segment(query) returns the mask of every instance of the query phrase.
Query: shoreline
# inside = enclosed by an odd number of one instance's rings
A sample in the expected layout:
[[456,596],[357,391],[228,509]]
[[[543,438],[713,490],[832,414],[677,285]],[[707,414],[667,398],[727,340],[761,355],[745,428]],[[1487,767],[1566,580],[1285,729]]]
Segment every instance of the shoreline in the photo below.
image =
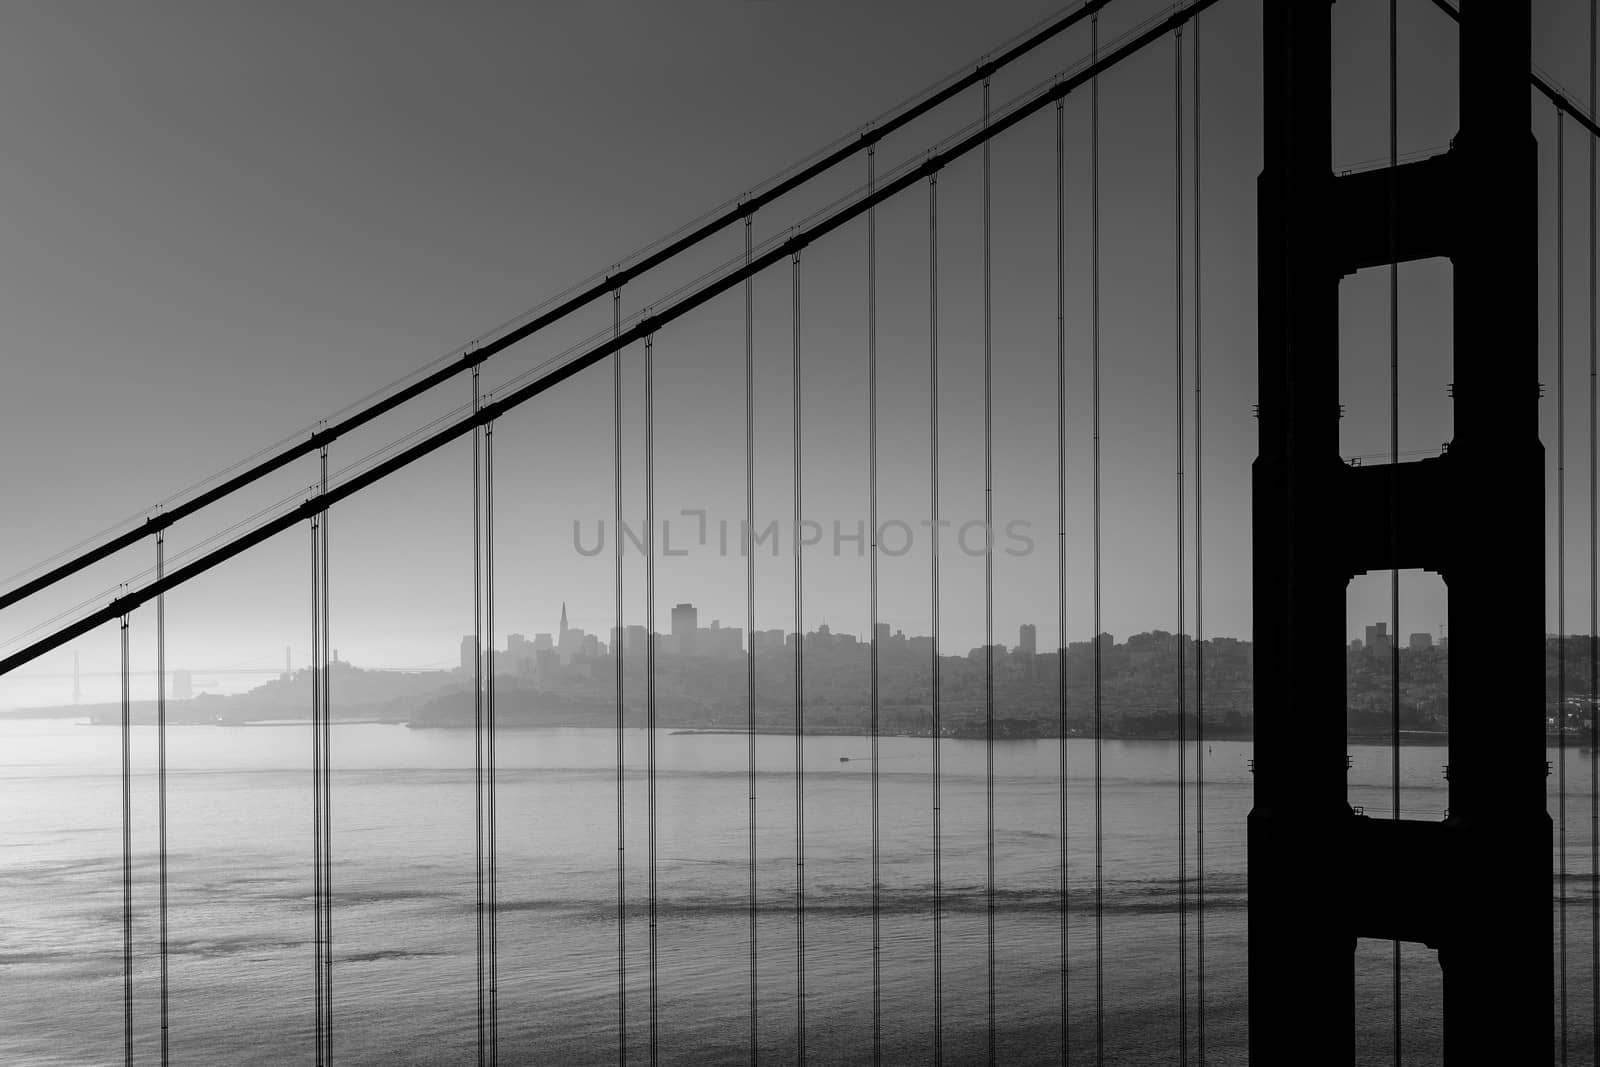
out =
[[[392,725],[414,730],[472,730],[473,725],[384,718],[335,719],[333,726],[368,725]],[[168,726],[210,726],[231,728],[293,727],[311,724],[311,718],[227,722],[169,719]],[[583,722],[500,722],[497,731],[580,730],[615,730],[614,724],[599,725]],[[1444,748],[1449,744],[1447,731],[1401,730],[1398,741],[1400,747]],[[34,715],[0,712],[0,719],[11,721],[58,721],[69,718],[88,719],[76,725],[118,727],[119,721],[97,721],[79,711],[63,713]],[[657,726],[671,736],[745,736],[752,732],[744,728],[713,726]],[[1107,734],[1100,735],[1102,741],[1174,743],[1180,740],[1175,734]],[[802,731],[805,736],[870,738],[871,734],[856,727],[810,727]],[[1349,734],[1346,742],[1349,747],[1391,747],[1396,739],[1384,733]],[[1205,743],[1222,741],[1253,743],[1253,734],[1233,731],[1205,735]],[[1061,741],[1061,734],[1052,732],[1020,737],[995,737],[996,742]],[[779,725],[758,725],[755,735],[793,737],[793,728]],[[930,738],[931,734],[879,731],[879,738]],[[985,741],[983,736],[945,734],[944,741]],[[1093,734],[1068,733],[1066,740],[1093,741]],[[1558,735],[1547,735],[1547,748],[1558,747]],[[130,725],[144,727],[157,725],[140,717]],[[1191,734],[1182,741],[1195,744],[1199,739]],[[1584,745],[1571,742],[1567,747],[1580,750]],[[628,729],[643,729],[631,724]]]

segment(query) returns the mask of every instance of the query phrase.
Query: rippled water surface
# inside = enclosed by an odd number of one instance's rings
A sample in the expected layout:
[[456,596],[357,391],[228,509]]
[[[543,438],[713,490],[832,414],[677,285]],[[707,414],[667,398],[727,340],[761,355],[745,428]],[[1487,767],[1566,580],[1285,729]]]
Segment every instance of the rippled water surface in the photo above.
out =
[[[748,738],[734,734],[656,734],[656,1004],[649,986],[649,795],[644,732],[625,734],[625,927],[619,923],[617,742],[606,730],[505,731],[498,747],[499,1008],[502,1063],[616,1063],[619,1025],[619,947],[623,948],[629,1057],[645,1062],[653,1024],[663,1063],[747,1063],[751,1030]],[[310,735],[306,726],[173,726],[169,732],[170,1040],[175,1064],[309,1062],[312,1022]],[[477,1020],[473,748],[471,733],[350,724],[334,732],[335,1054],[340,1063],[459,1064],[472,1060]],[[122,986],[120,732],[61,720],[0,723],[0,1063],[120,1063]],[[1106,742],[1101,746],[1101,915],[1097,969],[1095,745],[1067,743],[1067,1032],[1072,1058],[1092,1057],[1098,1036],[1111,1063],[1175,1063],[1179,1032],[1178,746],[1165,742]],[[846,1064],[869,1059],[872,1037],[871,766],[866,738],[810,737],[804,743],[805,1014],[808,1061]],[[1060,744],[1049,739],[996,745],[995,821],[997,1054],[1006,1063],[1056,1062],[1062,1045]],[[881,741],[881,1036],[890,1062],[931,1062],[935,1030],[931,741],[896,737]],[[942,1038],[949,1063],[982,1061],[987,1033],[985,750],[981,742],[942,743]],[[1220,741],[1205,748],[1204,1013],[1208,1063],[1244,1063],[1245,970],[1244,821],[1250,799],[1249,745]],[[756,1036],[765,1063],[796,1061],[796,799],[793,738],[765,735],[756,740]],[[156,1056],[160,1037],[154,729],[134,728],[136,1056]],[[1365,942],[1357,952],[1362,1061],[1391,1061],[1391,945]],[[1438,973],[1431,952],[1407,945],[1403,959],[1406,1062],[1437,1062]],[[1199,1039],[1200,912],[1194,911],[1197,801],[1190,763],[1186,1007],[1191,1049]],[[1442,749],[1406,748],[1402,808],[1419,819],[1443,811]],[[1387,813],[1388,751],[1356,748],[1351,801]],[[1572,825],[1587,813],[1588,757],[1569,754]],[[1573,953],[1574,1031],[1588,999],[1590,956]],[[1587,835],[1574,828],[1568,860],[1587,894]],[[1588,895],[1571,907],[1569,943],[1588,946]]]

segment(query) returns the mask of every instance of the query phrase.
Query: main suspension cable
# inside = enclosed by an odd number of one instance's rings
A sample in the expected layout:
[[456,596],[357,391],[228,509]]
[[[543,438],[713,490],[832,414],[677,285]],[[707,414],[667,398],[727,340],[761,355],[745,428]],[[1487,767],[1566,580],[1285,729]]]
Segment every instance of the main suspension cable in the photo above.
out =
[[[998,56],[979,67],[942,78],[867,125],[858,134],[841,137],[753,187],[748,193],[703,214],[697,219],[641,247],[603,273],[599,272],[484,332],[464,346],[459,356],[442,355],[322,420],[321,429],[304,439],[297,432],[168,497],[159,507],[171,507],[161,521],[166,526],[246,486],[314,450],[318,444],[347,434],[547,327],[569,317],[615,288],[634,280],[705,241],[752,212],[783,197],[944,104],[994,70],[1002,69],[1071,29],[1085,17],[1109,4],[1112,0],[1086,0],[1080,6],[1053,19],[1046,19],[1001,45]],[[147,515],[142,511],[1,582],[2,587],[90,544],[100,543],[21,586],[0,592],[0,610],[129,546],[153,532],[148,521],[106,541],[99,540]],[[179,499],[208,485],[213,488],[178,504]]]
[[[1192,0],[1186,5],[1123,38],[1123,42],[1091,66],[1054,81],[992,121],[989,128],[964,137],[928,154],[923,163],[904,167],[872,197],[845,203],[819,222],[792,231],[789,237],[775,240],[748,265],[714,272],[715,276],[660,312],[642,317],[619,337],[567,357],[547,374],[524,381],[494,401],[495,418],[549,390],[609,356],[620,346],[659,330],[759,272],[826,236],[878,203],[886,201],[976,148],[985,140],[1006,131],[1166,35],[1180,22],[1188,21],[1220,0]],[[330,505],[359,492],[444,446],[487,418],[485,411],[436,430],[404,450],[381,449],[388,457],[341,481],[326,499],[313,500],[285,512],[166,577],[167,589],[183,583],[302,521],[313,506]],[[15,653],[0,656],[0,674],[4,674],[138,606],[162,591],[148,584],[123,595]]]

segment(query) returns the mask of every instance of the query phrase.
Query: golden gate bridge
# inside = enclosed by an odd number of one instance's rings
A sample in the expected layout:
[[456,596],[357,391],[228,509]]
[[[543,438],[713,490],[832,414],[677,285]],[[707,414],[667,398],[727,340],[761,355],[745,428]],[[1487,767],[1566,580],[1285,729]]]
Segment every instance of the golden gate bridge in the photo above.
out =
[[[1249,1055],[1258,1063],[1355,1063],[1355,949],[1359,939],[1393,943],[1394,1058],[1408,1018],[1402,989],[1401,942],[1435,949],[1442,969],[1443,1055],[1448,1062],[1543,1062],[1592,1054],[1600,999],[1587,1012],[1568,1001],[1569,966],[1588,947],[1569,943],[1570,882],[1587,879],[1591,909],[1600,873],[1567,871],[1567,720],[1557,730],[1560,747],[1553,843],[1539,633],[1547,593],[1545,494],[1551,470],[1539,439],[1538,400],[1553,385],[1559,418],[1554,465],[1559,646],[1566,657],[1566,137],[1588,144],[1590,205],[1594,205],[1594,45],[1588,110],[1531,65],[1530,3],[1464,0],[1460,10],[1433,0],[1460,28],[1460,132],[1445,150],[1401,161],[1396,122],[1395,7],[1390,4],[1389,155],[1386,165],[1335,174],[1328,0],[1286,0],[1264,6],[1263,169],[1259,185],[1259,457],[1254,472],[1255,800],[1249,826]],[[985,526],[993,529],[995,484],[991,145],[1008,134],[1039,126],[1052,144],[1055,217],[1038,221],[1055,263],[1042,284],[1053,324],[1057,601],[1059,622],[1057,839],[1039,861],[1057,864],[1056,1060],[1106,1059],[1107,973],[1120,965],[1104,951],[1100,79],[1137,56],[1170,56],[1171,171],[1154,184],[1172,214],[1171,260],[1148,266],[1150,290],[1171,296],[1170,381],[1149,385],[1175,427],[1170,459],[1176,662],[1170,701],[1179,727],[1175,818],[1163,828],[1178,889],[1169,1061],[1206,1063],[1208,1013],[1220,1009],[1207,989],[1201,64],[1204,14],[1224,0],[1192,0],[1102,41],[1099,19],[1116,0],[1087,0],[1021,35],[963,72],[613,269],[310,431],[69,554],[0,592],[0,610],[37,604],[36,598],[103,562],[153,551],[153,567],[66,612],[47,616],[0,658],[0,676],[93,633],[119,634],[122,716],[124,1061],[135,1062],[130,677],[153,677],[159,708],[160,1061],[180,1053],[169,1045],[168,928],[183,921],[167,904],[167,595],[235,558],[309,531],[314,990],[310,1060],[335,1060],[337,865],[329,537],[341,506],[455,442],[471,443],[474,641],[475,1054],[480,1064],[513,1056],[500,1042],[510,962],[498,953],[504,875],[499,863],[496,566],[508,531],[498,528],[495,433],[567,381],[611,381],[613,529],[623,526],[625,480],[641,480],[645,500],[644,681],[648,882],[644,1005],[637,1004],[629,934],[625,748],[633,678],[619,640],[615,667],[617,1063],[659,1058],[655,377],[662,347],[723,296],[743,303],[745,539],[762,496],[783,496],[797,524],[808,513],[807,490],[831,472],[806,465],[810,259],[847,234],[864,241],[862,326],[871,422],[862,459],[870,492],[870,729],[867,748],[838,761],[869,765],[871,968],[859,985],[872,1007],[871,1042],[859,1060],[891,1060],[885,1030],[923,1025],[931,1031],[935,1063],[944,1049],[941,583],[948,578],[935,539],[924,588],[932,610],[928,913],[934,994],[923,1019],[885,1017],[880,690],[880,218],[892,205],[926,224],[926,260],[910,284],[925,291],[928,522],[937,530],[941,512],[941,339],[952,328],[941,181],[959,167],[976,168]],[[1449,587],[1452,697],[1447,808],[1443,819],[1403,819],[1398,741],[1393,749],[1392,818],[1350,804],[1343,671],[1346,585],[1360,574],[1422,568],[1445,575]],[[748,1036],[745,1055],[755,1063],[765,966],[757,849],[777,835],[793,838],[794,1055],[807,1060],[807,1034],[828,1023],[807,1014],[806,599],[804,540],[791,545],[793,647],[793,826],[762,825],[757,751],[756,551],[746,551]],[[1399,450],[1397,292],[1400,263],[1446,256],[1454,264],[1454,438],[1444,450]],[[1341,460],[1339,403],[1339,282],[1361,270],[1387,270],[1390,278],[1391,444],[1386,463]],[[1069,556],[1092,569],[1094,858],[1087,902],[1070,899],[1066,667]],[[1006,890],[996,868],[994,553],[984,554],[983,1059],[1001,1063],[1003,994],[996,940]],[[776,490],[759,468],[756,393],[757,279],[777,279],[787,306],[792,412],[791,481]],[[167,536],[209,510],[303,460],[316,481],[169,559]],[[1087,156],[1087,351],[1069,353],[1068,157]],[[377,419],[444,388],[470,385],[470,401],[338,469],[333,449]],[[1554,196],[1555,383],[1540,383],[1539,203]],[[608,309],[609,324],[486,390],[481,375],[501,354]],[[1595,553],[1595,214],[1587,209],[1589,556]],[[995,76],[1064,45],[1083,47],[1045,80],[997,102]],[[753,223],[848,173],[848,191],[757,241]],[[1069,539],[1068,471],[1088,467],[1092,501],[1087,544]],[[910,149],[894,139],[923,117],[957,113],[957,132]],[[1069,454],[1068,408],[1088,393],[1092,447]],[[1092,908],[1093,948],[1076,958],[1069,934],[1071,909]],[[638,423],[624,419],[624,363],[643,364]],[[1553,111],[1556,144],[1536,144],[1530,90]],[[614,545],[615,634],[627,624],[622,543]],[[155,668],[136,665],[129,630],[155,633]],[[1089,131],[1069,140],[1065,105],[1088,97]],[[743,243],[705,270],[692,257],[730,235]],[[1499,642],[1501,622],[1520,619],[1529,633],[1507,653]],[[625,430],[642,424],[642,465],[624,462]],[[662,269],[691,264],[692,281],[657,287]],[[1399,641],[1392,643],[1397,738],[1400,706]],[[1540,178],[1539,152],[1558,154],[1554,182]],[[628,1043],[639,1012],[649,1019],[643,1048]],[[1075,1014],[1078,997],[1093,1002],[1091,1022]],[[1565,658],[1555,707],[1567,703]]]

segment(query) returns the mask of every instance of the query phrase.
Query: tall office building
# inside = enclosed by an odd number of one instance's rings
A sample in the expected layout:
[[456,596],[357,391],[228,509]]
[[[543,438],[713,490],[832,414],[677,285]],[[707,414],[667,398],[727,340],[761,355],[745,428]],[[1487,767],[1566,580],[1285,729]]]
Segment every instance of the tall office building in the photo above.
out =
[[1365,646],[1368,653],[1372,655],[1387,655],[1391,649],[1390,643],[1391,639],[1387,632],[1387,623],[1380,622],[1373,625],[1367,626],[1365,630],[1366,635]]
[[720,620],[713,620],[710,627],[697,633],[697,640],[703,654],[719,658],[737,658],[744,652],[742,628],[720,626]]
[[627,652],[642,656],[646,654],[648,633],[645,626],[634,624],[626,628],[624,647]]
[[[513,633],[508,636],[506,655],[507,672],[522,676],[531,676],[534,671],[534,650],[532,645],[523,634]],[[502,672],[497,666],[497,674]]]
[[697,611],[691,603],[680,603],[673,607],[671,614],[671,648],[677,656],[691,656],[696,654]]
[[556,647],[561,664],[567,664],[586,655],[586,634],[582,629],[568,626],[567,605],[563,602],[561,612]]

